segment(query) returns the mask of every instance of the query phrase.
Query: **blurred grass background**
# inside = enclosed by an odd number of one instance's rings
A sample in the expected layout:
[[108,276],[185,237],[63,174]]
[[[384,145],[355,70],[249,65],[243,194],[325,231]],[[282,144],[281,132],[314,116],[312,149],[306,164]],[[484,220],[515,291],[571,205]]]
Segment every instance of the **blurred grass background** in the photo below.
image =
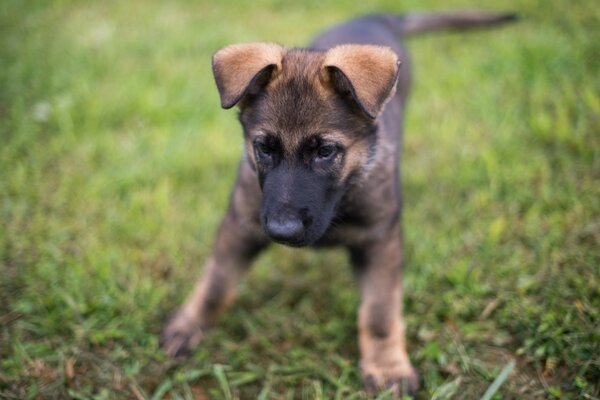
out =
[[[262,256],[242,286],[240,299],[208,336],[190,361],[168,361],[157,345],[163,318],[185,298],[197,277],[226,204],[241,152],[241,133],[234,111],[221,111],[210,68],[210,54],[223,45],[243,41],[276,41],[289,46],[304,46],[321,29],[361,13],[472,8],[476,3],[468,0],[344,1],[285,2],[277,0],[205,2],[189,1],[1,1],[0,6],[0,398],[262,398],[362,398],[357,362],[356,313],[359,298],[343,251],[301,251],[275,247]],[[405,198],[405,307],[410,353],[424,380],[419,398],[479,398],[509,361],[517,364],[494,398],[600,398],[600,9],[595,2],[580,0],[485,1],[486,9],[518,12],[525,18],[516,25],[487,31],[426,35],[408,40],[415,70],[415,86],[408,110],[402,167]]]

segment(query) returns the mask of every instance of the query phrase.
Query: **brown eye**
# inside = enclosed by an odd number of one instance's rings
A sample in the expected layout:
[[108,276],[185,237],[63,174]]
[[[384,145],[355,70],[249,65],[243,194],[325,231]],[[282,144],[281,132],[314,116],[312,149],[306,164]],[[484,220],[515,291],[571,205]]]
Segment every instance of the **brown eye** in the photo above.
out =
[[318,148],[317,152],[317,156],[322,159],[325,159],[329,158],[333,156],[336,150],[335,146],[331,145],[323,145]]
[[256,142],[255,144],[255,148],[259,156],[265,158],[269,157],[272,153],[272,149],[266,144],[262,142]]

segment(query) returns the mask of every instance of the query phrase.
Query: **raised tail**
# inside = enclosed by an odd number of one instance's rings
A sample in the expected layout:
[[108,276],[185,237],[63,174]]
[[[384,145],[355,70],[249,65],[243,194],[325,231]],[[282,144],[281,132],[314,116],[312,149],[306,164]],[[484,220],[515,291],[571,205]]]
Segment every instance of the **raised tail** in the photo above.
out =
[[410,14],[397,16],[391,15],[381,15],[394,30],[403,35],[407,35],[425,32],[443,30],[458,30],[494,26],[518,20],[518,15],[513,13],[495,13],[480,11],[456,11],[456,12],[421,14]]

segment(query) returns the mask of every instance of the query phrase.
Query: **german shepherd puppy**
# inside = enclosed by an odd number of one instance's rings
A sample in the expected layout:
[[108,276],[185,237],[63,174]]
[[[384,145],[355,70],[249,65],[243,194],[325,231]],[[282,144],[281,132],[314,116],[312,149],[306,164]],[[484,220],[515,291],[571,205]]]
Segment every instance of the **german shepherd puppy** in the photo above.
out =
[[234,300],[238,280],[258,253],[273,242],[295,247],[340,245],[347,248],[358,279],[361,296],[358,320],[361,374],[366,391],[371,393],[390,388],[397,393],[415,393],[420,381],[407,355],[403,319],[401,278],[402,260],[401,207],[399,163],[404,109],[410,85],[409,59],[399,39],[401,35],[446,28],[463,28],[492,25],[513,19],[512,15],[475,12],[429,15],[375,15],[363,17],[335,27],[319,35],[308,49],[289,49],[273,43],[254,43],[230,45],[216,52],[211,62],[223,109],[239,106],[239,118],[244,131],[245,149],[228,210],[218,231],[213,252],[204,267],[203,275],[190,297],[170,318],[163,330],[163,347],[170,356],[177,356],[193,349],[224,308]]

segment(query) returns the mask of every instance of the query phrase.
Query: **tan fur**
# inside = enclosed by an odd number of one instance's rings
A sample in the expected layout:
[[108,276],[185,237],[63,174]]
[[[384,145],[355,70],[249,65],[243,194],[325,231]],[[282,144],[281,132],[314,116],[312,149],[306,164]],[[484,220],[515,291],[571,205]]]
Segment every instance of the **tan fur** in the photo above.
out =
[[[273,78],[264,91],[275,98],[281,98],[278,105],[285,104],[290,111],[286,113],[274,109],[272,113],[265,121],[260,133],[269,132],[277,136],[281,136],[282,142],[288,155],[295,152],[302,141],[308,133],[307,128],[316,126],[320,120],[327,121],[323,116],[316,115],[309,107],[318,102],[327,103],[333,94],[330,89],[324,88],[320,81],[319,76],[323,61],[323,54],[294,49],[287,49],[282,60],[283,69]],[[310,89],[315,98],[309,99],[297,97],[289,97],[285,95],[289,90],[290,83],[301,80]],[[287,118],[293,113],[293,124],[287,123]],[[324,127],[323,132],[329,132],[329,127]]]
[[402,255],[399,228],[398,226],[387,239],[377,242],[374,247],[368,250],[369,257],[365,260],[365,265],[360,266],[363,273],[360,277],[361,303],[359,310],[359,345],[361,353],[361,375],[369,392],[376,393],[379,389],[389,387],[389,382],[394,382],[398,385],[403,384],[397,380],[401,377],[406,380],[404,390],[415,390],[418,386],[418,378],[411,364],[406,350],[405,333],[401,303],[402,291],[400,277],[400,268],[402,261]]
[[[335,67],[342,71],[353,87],[357,100],[368,115],[373,118],[380,114],[385,104],[395,92],[396,83],[398,78],[399,63],[397,55],[390,48],[370,45],[341,45],[327,51],[324,62],[324,67]],[[328,80],[326,73],[324,80]]]
[[407,354],[401,303],[402,240],[400,223],[402,198],[399,177],[403,113],[410,88],[410,63],[399,69],[400,61],[408,58],[397,33],[452,26],[462,27],[509,20],[511,16],[476,17],[462,13],[437,16],[369,15],[334,27],[317,36],[308,50],[290,49],[271,43],[252,43],[228,46],[213,55],[213,71],[223,108],[238,106],[246,144],[227,213],[218,232],[212,255],[205,265],[202,278],[189,298],[165,325],[162,338],[164,348],[169,355],[176,356],[191,351],[235,295],[237,282],[257,254],[272,241],[295,246],[345,246],[360,284],[361,298],[358,319],[361,374],[366,391],[373,394],[382,389],[392,389],[394,399],[405,393],[415,394],[420,382]]
[[[368,227],[349,224],[336,226],[326,233],[332,241],[344,244],[361,257],[354,267],[363,271],[360,277],[362,300],[358,315],[361,358],[361,371],[367,390],[373,393],[382,388],[394,386],[398,392],[403,379],[407,379],[409,387],[414,390],[419,384],[407,355],[401,311],[400,271],[402,254],[393,179],[397,163],[394,143],[385,143],[390,138],[381,135],[376,154],[370,154],[373,137],[368,127],[394,93],[398,75],[398,60],[393,51],[382,47],[351,45],[338,46],[326,52],[309,52],[268,44],[256,43],[230,46],[216,53],[213,59],[214,72],[223,107],[228,108],[238,103],[242,112],[240,118],[246,134],[245,155],[231,199],[230,207],[218,233],[212,256],[206,263],[203,276],[192,294],[167,325],[164,332],[166,352],[173,355],[194,347],[201,339],[204,331],[214,323],[218,316],[235,297],[237,282],[256,254],[268,241],[258,219],[262,193],[258,185],[253,141],[262,136],[277,137],[287,158],[292,159],[312,135],[319,135],[320,140],[339,144],[344,148],[330,168],[337,168],[336,180],[343,183],[352,174],[369,181],[371,190],[361,191],[362,183],[347,195],[356,200],[355,207],[371,204],[369,217],[372,222]],[[261,85],[261,112],[255,112],[253,100],[246,100],[250,84],[261,70],[272,65],[275,71]],[[354,104],[348,94],[335,85],[330,68],[338,68],[352,85]],[[340,99],[349,103],[340,108]],[[370,168],[376,168],[377,172],[369,175]]]
[[281,71],[281,60],[283,56],[284,48],[279,45],[271,43],[249,43],[245,44],[236,44],[225,47],[213,55],[213,70],[216,82],[221,98],[221,104],[223,108],[229,108],[235,105],[243,95],[254,77],[263,69],[268,66],[273,65],[276,71]]
[[342,173],[340,177],[341,180],[346,180],[350,173],[357,170],[363,168],[367,164],[368,156],[368,141],[364,138],[359,138],[348,143],[346,143],[347,149],[348,149],[344,166],[343,165]]
[[[285,49],[281,61],[282,67],[275,76],[271,78],[268,86],[263,90],[276,96],[278,90],[286,91],[290,81],[301,78],[310,85],[319,100],[326,104],[331,102],[336,93],[331,84],[323,81],[322,74],[326,73],[327,59],[336,60],[336,50],[331,58],[330,52],[324,53],[311,53],[300,50],[289,50]],[[305,113],[307,117],[302,122],[302,99],[293,99],[293,107],[298,115],[294,125],[295,131],[290,131],[277,120],[281,113],[273,112],[271,118],[264,122],[261,130],[249,132],[251,140],[246,141],[245,145],[247,158],[252,164],[256,165],[252,148],[252,140],[265,132],[271,132],[277,135],[286,134],[282,141],[289,154],[293,153],[307,134],[305,127],[317,125],[320,117],[326,122],[328,115],[320,116],[309,112]],[[340,176],[342,181],[353,171],[366,164],[368,156],[367,141],[363,138],[350,138],[341,132],[337,132],[324,124],[318,132],[326,132],[323,137],[332,139],[343,144],[348,149],[347,158]],[[358,52],[354,61],[359,60],[368,68],[367,53],[383,63],[387,62],[393,67],[397,67],[397,56],[385,60],[387,56],[395,54],[391,50],[375,46],[341,46],[335,49],[340,49],[347,57],[345,66],[350,69],[352,51]],[[393,87],[389,90],[388,97],[393,95],[397,70],[390,77],[387,85]],[[236,69],[238,62],[232,62],[232,66],[222,65],[223,70],[230,68]],[[366,70],[362,74],[381,73],[372,69]],[[360,86],[364,82],[359,79],[356,85]],[[238,54],[241,58],[245,53]],[[383,77],[378,83],[383,83]],[[339,56],[338,61],[343,57]]]

